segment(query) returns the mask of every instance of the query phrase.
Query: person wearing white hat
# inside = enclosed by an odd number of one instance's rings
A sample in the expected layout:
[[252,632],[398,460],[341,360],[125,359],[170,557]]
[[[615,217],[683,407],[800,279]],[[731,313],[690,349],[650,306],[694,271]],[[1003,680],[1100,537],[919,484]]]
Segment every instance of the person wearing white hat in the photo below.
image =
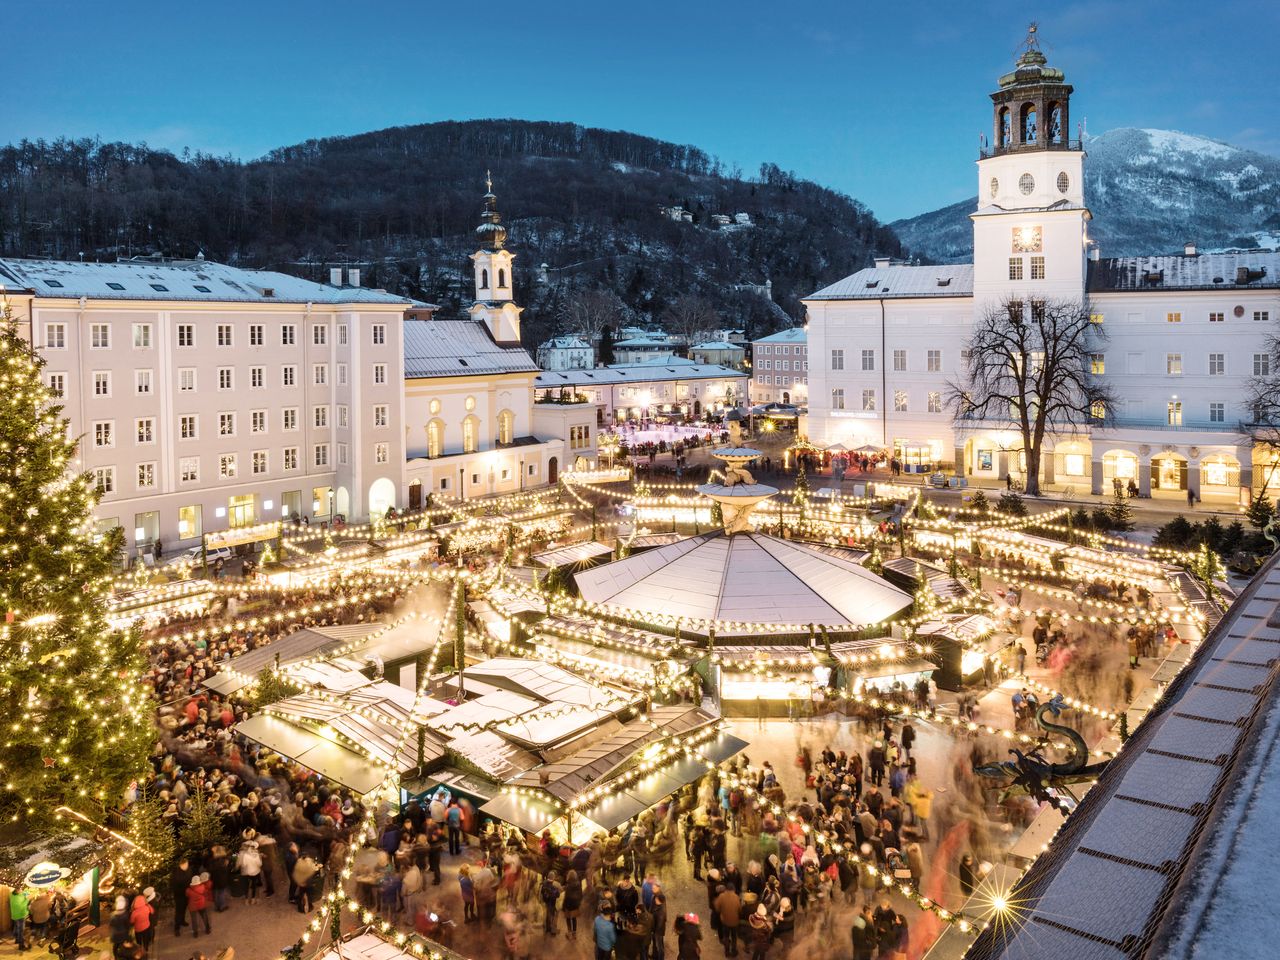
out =
[[130,918],[137,943],[144,950],[146,954],[150,955],[155,933],[153,920],[156,910],[154,903],[156,896],[155,887],[147,887],[142,892],[135,896],[131,907]]

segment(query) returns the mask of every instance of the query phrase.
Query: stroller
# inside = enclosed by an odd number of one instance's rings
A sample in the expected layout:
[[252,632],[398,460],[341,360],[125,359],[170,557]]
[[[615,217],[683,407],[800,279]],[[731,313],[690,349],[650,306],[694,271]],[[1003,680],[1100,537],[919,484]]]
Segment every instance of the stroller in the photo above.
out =
[[82,924],[86,921],[88,913],[88,904],[78,904],[65,913],[58,925],[49,945],[50,951],[60,960],[76,960],[81,954],[78,938]]

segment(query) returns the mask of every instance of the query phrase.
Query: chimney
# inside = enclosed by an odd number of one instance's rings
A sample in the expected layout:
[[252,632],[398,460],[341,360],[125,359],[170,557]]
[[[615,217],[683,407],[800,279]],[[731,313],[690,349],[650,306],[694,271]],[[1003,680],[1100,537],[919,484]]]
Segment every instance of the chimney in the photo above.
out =
[[1089,250],[1088,256],[1091,261],[1096,262],[1100,261],[1100,249],[1095,243]]
[[357,287],[360,286],[361,272],[359,268],[348,269],[348,284],[353,287]]
[[342,268],[331,268],[329,272],[329,283],[333,286],[340,287],[343,285],[342,280]]
[[874,265],[876,269],[881,269],[889,267],[892,259],[888,257],[876,257],[874,260]]
[[1184,243],[1184,255],[1190,257],[1197,256],[1197,252],[1196,243],[1189,241]]

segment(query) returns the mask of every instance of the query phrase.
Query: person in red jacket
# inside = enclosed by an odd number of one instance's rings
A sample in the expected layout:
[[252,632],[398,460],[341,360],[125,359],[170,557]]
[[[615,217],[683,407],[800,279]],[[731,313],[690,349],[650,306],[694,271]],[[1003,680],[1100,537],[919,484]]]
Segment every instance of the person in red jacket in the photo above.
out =
[[155,913],[154,901],[157,893],[153,887],[148,887],[134,898],[131,910],[131,921],[137,942],[147,955],[150,955],[155,932],[152,920]]
[[199,920],[203,918],[206,934],[211,934],[211,927],[209,913],[209,907],[212,900],[212,883],[207,872],[192,877],[186,892],[187,905],[194,937],[199,938]]

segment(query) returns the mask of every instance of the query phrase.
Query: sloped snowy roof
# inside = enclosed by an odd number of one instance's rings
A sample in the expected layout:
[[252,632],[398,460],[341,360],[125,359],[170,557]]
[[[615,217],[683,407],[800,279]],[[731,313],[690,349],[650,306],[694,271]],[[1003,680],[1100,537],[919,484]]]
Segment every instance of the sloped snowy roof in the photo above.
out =
[[655,339],[644,337],[638,337],[619,341],[614,344],[615,348],[640,348],[669,349],[676,343],[668,338]]
[[581,337],[573,336],[559,336],[549,339],[540,345],[540,349],[592,349],[591,344]]
[[539,369],[523,347],[499,345],[495,342],[483,322],[469,319],[434,319],[428,320],[408,320],[403,324],[404,346],[404,375],[406,379],[533,372]]
[[336,287],[277,272],[242,269],[205,260],[169,261],[134,260],[112,263],[26,259],[0,259],[0,284],[32,290],[37,296],[51,298],[81,298],[119,300],[186,300],[216,302],[267,302],[342,304],[366,303],[422,307],[429,306],[398,295],[362,287]]
[[[1092,292],[1142,292],[1165,289],[1210,289],[1217,290],[1280,289],[1280,251],[1250,251],[1252,252],[1112,258],[1089,263],[1088,289]],[[1243,283],[1237,282],[1240,270],[1248,271]]]
[[1086,960],[1187,959],[1211,955],[1265,956],[1274,954],[1275,920],[1269,897],[1253,912],[1232,897],[1272,890],[1279,851],[1274,827],[1280,812],[1280,759],[1273,747],[1280,718],[1280,689],[1273,681],[1280,654],[1280,559],[1273,558],[1210,634],[1068,820],[1052,846],[1035,863],[1007,899],[1021,906],[1013,923],[984,931],[967,955],[971,960],[1060,956]]
[[762,343],[770,344],[775,343],[807,343],[807,329],[803,327],[793,327],[753,341],[757,344]]
[[718,378],[746,378],[747,374],[720,365],[681,362],[673,364],[647,364],[614,365],[581,370],[553,371],[541,371],[535,381],[535,387],[542,389],[552,389],[560,387],[578,387]]
[[954,264],[930,266],[900,265],[866,268],[802,299],[807,300],[848,300],[896,298],[971,297],[973,292],[973,264]]
[[727,535],[715,532],[687,539],[575,574],[575,581],[584,600],[657,613],[715,620],[785,624],[806,623],[833,625],[876,623],[910,606],[913,598],[859,565],[855,560],[763,534]]
[[744,350],[741,345],[732,343],[725,341],[708,341],[692,345],[691,350]]

